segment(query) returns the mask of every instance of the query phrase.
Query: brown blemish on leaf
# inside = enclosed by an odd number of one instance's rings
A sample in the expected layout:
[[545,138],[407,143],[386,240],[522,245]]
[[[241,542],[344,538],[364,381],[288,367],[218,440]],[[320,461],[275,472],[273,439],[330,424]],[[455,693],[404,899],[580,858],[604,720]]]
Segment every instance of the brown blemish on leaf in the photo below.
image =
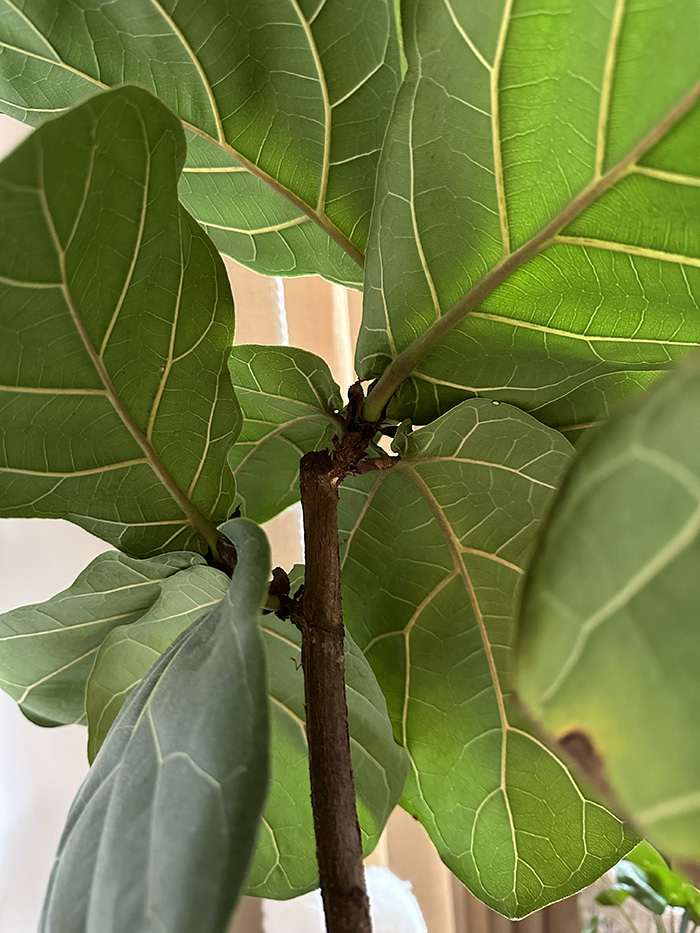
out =
[[613,793],[606,775],[604,761],[587,735],[580,730],[573,730],[557,738],[557,744],[566,757],[572,760],[593,786],[609,799],[614,797]]

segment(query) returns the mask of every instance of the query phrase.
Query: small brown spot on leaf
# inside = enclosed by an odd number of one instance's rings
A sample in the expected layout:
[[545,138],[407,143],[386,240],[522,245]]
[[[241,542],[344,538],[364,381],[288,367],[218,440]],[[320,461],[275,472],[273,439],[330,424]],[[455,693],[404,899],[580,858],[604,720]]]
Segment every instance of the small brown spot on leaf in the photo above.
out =
[[559,737],[558,744],[563,753],[575,763],[592,785],[607,797],[612,797],[612,791],[606,776],[604,761],[595,748],[589,737],[581,731],[574,730]]

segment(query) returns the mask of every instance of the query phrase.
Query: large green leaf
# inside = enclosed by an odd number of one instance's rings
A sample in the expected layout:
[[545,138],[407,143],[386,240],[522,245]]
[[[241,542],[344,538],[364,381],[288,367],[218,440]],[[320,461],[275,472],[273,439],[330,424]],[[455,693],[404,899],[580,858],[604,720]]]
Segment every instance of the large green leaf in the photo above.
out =
[[[256,854],[248,881],[248,893],[258,896],[281,898],[293,897],[319,885],[310,796],[309,771],[305,724],[303,673],[301,669],[301,634],[288,622],[282,622],[269,614],[261,625],[268,666],[272,744],[271,786]],[[387,820],[403,792],[408,765],[404,750],[394,740],[384,696],[368,662],[350,637],[346,636],[346,682],[351,751],[357,796],[357,806],[364,850],[367,855],[375,848]]]
[[406,0],[402,13],[409,69],[390,124],[379,169],[377,199],[367,259],[364,319],[357,364],[361,378],[379,377],[391,359],[400,359],[377,391],[367,413],[376,417],[398,381],[406,378],[389,412],[424,423],[472,394],[515,402],[547,423],[573,431],[604,416],[612,402],[649,383],[673,359],[700,342],[700,156],[697,141],[700,130],[699,0],[674,0],[659,6],[640,0],[603,0],[595,5],[557,0]]
[[[216,243],[234,258],[267,272],[294,274],[317,271],[339,281],[360,285],[361,271],[342,249],[361,262],[367,236],[379,152],[398,83],[399,55],[391,0],[258,0],[254,3],[212,0],[191,7],[176,0],[121,0],[117,3],[95,3],[90,0],[64,0],[48,5],[42,0],[0,3],[0,96],[5,113],[33,122],[72,104],[101,88],[127,82],[144,86],[157,95],[201,137],[182,183],[183,201],[198,220],[217,232]],[[314,220],[326,233],[313,232]]]
[[[317,886],[318,878],[310,797],[305,721],[303,675],[300,665],[300,633],[290,624],[267,614],[259,625],[267,663],[270,711],[271,784],[258,845],[248,881],[248,894],[287,899]],[[206,566],[180,572],[163,583],[161,595],[149,612],[131,624],[125,624],[108,634],[99,651],[87,685],[87,715],[90,728],[89,753],[93,759],[126,699],[161,653],[208,606],[224,597],[229,581],[225,575]],[[366,853],[374,849],[384,826],[403,789],[407,768],[405,752],[394,740],[383,694],[366,659],[348,636],[346,664],[351,745],[363,842]]]
[[72,586],[46,602],[19,608],[0,615],[0,686],[18,702],[25,715],[45,725],[56,725],[84,721],[86,683],[101,644],[109,634],[142,618],[157,601],[166,582],[181,571],[186,576],[190,567],[202,573],[204,560],[192,552],[177,552],[145,560],[136,560],[114,551],[97,557],[78,577]]
[[695,878],[700,877],[700,743],[697,736],[699,707],[697,614],[700,595],[700,357],[693,355],[634,405],[620,410],[591,440],[573,468],[558,499],[526,587],[519,652],[518,693],[539,721],[611,790],[624,809],[665,853],[695,865]]
[[341,538],[344,542],[344,605],[347,625],[375,670],[386,697],[396,736],[408,750],[412,766],[402,804],[423,823],[447,865],[484,902],[509,917],[519,917],[584,887],[617,861],[634,843],[620,822],[592,798],[562,762],[528,729],[508,698],[516,603],[534,537],[571,452],[562,436],[516,409],[482,400],[466,401],[435,422],[396,443],[402,457],[394,468],[346,482],[341,489]]
[[233,305],[225,269],[213,245],[178,203],[176,185],[185,155],[184,133],[177,119],[146,91],[125,87],[97,97],[40,128],[0,166],[0,436],[0,516],[65,517],[132,554],[143,557],[162,550],[203,549],[217,540],[214,524],[227,516],[234,494],[233,478],[226,467],[226,454],[239,426],[240,414],[225,366],[233,335]]
[[268,756],[268,724],[263,653],[257,628],[258,613],[265,599],[270,568],[269,548],[263,533],[251,523],[241,519],[223,526],[240,555],[233,583],[224,599],[171,645],[125,704],[71,809],[49,885],[40,927],[42,933],[133,933],[137,930],[166,930],[170,933],[224,933],[246,876],[267,788]]
[[299,462],[304,453],[329,445],[333,436],[342,432],[342,423],[334,416],[343,407],[340,393],[327,364],[314,354],[297,348],[242,345],[234,348],[229,363],[232,381],[243,411],[243,423],[239,437],[229,454],[229,464],[235,475],[239,497],[245,504],[247,515],[259,522],[266,521],[299,499]]
[[134,620],[124,618],[104,636],[96,653],[91,653],[91,667],[80,697],[81,712],[89,727],[88,754],[90,761],[94,759],[119,711],[128,696],[159,657],[178,635],[224,598],[229,586],[229,579],[225,574],[211,567],[195,566],[175,574],[162,582],[159,595],[147,611]]

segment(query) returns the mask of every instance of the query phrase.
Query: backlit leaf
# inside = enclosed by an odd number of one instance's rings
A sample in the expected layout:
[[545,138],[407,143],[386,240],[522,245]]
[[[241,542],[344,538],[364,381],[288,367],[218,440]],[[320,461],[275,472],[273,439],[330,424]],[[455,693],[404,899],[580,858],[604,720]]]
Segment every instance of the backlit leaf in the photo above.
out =
[[[395,374],[405,380],[389,411],[423,424],[470,395],[484,395],[512,402],[571,434],[606,415],[613,402],[650,383],[672,360],[700,342],[700,159],[697,141],[700,130],[698,45],[700,1],[676,0],[660,5],[638,0],[603,0],[592,5],[561,0],[407,0],[401,9],[409,69],[392,116],[379,169],[376,207],[368,250],[363,328],[357,352],[358,371],[365,380],[380,375],[388,363],[405,352]],[[393,386],[393,375],[379,387],[369,414],[377,417]]]
[[526,587],[518,667],[518,693],[545,728],[572,749],[590,750],[577,756],[611,792],[649,838],[680,866],[694,866],[693,881],[700,877],[700,747],[697,736],[700,684],[698,678],[697,610],[700,603],[700,579],[697,570],[700,553],[700,358],[695,354],[635,403],[622,409],[594,436],[575,463],[557,502]]
[[0,105],[9,114],[34,123],[83,99],[97,89],[131,82],[156,93],[200,138],[190,157],[180,190],[186,207],[211,232],[222,251],[265,272],[296,275],[315,270],[339,282],[361,285],[361,263],[367,236],[379,151],[398,84],[399,54],[391,0],[258,0],[254,3],[213,0],[191,6],[172,0],[124,0],[107,4],[81,0],[59,0],[58,6],[39,0],[0,3]]
[[341,537],[345,550],[343,570],[345,615],[348,628],[372,665],[384,692],[397,739],[406,746],[412,763],[402,804],[424,824],[447,866],[484,902],[509,917],[520,917],[582,888],[614,864],[634,843],[621,822],[594,800],[560,760],[530,731],[509,701],[509,681],[517,599],[534,538],[570,455],[570,446],[560,435],[511,406],[468,400],[435,422],[409,435],[401,432],[395,444],[402,457],[392,469],[346,481],[341,490]]
[[185,154],[184,134],[178,120],[148,93],[137,88],[124,88],[99,96],[40,128],[0,165],[0,387],[0,516],[67,518],[135,556],[180,549],[203,550],[216,539],[215,524],[227,516],[234,494],[233,478],[226,468],[226,454],[239,426],[240,414],[225,366],[233,336],[233,304],[225,268],[212,243],[178,203],[176,185]]
[[[271,783],[247,887],[252,895],[286,899],[305,892],[319,884],[311,809],[305,725],[303,674],[300,665],[300,634],[293,625],[266,614],[259,625],[266,658],[270,720]],[[228,577],[210,567],[195,567],[170,577],[163,585],[161,595],[149,612],[133,623],[112,630],[100,648],[87,687],[87,712],[90,729],[89,752],[93,759],[126,698],[173,639],[212,603],[222,598],[228,589]],[[364,851],[371,853],[402,791],[407,771],[406,753],[394,740],[383,694],[366,659],[348,636],[346,643],[346,665],[351,746]]]

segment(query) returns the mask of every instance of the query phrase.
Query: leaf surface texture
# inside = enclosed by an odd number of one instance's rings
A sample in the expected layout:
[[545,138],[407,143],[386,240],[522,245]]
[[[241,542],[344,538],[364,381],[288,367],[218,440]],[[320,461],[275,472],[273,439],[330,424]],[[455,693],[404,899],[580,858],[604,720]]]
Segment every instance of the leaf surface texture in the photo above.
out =
[[492,2],[408,0],[401,13],[409,67],[387,133],[379,170],[376,204],[367,256],[364,316],[356,366],[363,380],[376,377],[401,353],[409,377],[395,397],[389,413],[424,424],[470,395],[483,395],[511,402],[571,434],[605,417],[611,404],[651,382],[670,362],[700,342],[700,164],[698,157],[700,74],[697,39],[700,28],[700,2],[685,0],[652,6],[642,0],[603,0],[592,5],[561,0],[499,0]]
[[233,304],[225,268],[211,241],[178,203],[176,184],[185,156],[185,138],[178,120],[148,93],[137,88],[124,88],[99,96],[40,128],[0,165],[0,338],[3,348],[0,361],[0,516],[67,518],[139,558],[165,550],[203,550],[216,534],[214,524],[226,517],[234,495],[233,478],[225,466],[228,448],[239,427],[240,414],[225,366],[233,336]]
[[96,5],[88,0],[62,0],[56,7],[39,0],[0,3],[1,99],[4,112],[34,123],[82,100],[99,89],[130,82],[147,88],[178,114],[195,138],[181,184],[183,202],[225,253],[264,272],[278,274],[320,273],[344,284],[360,286],[362,271],[345,250],[361,261],[367,236],[379,151],[398,84],[399,56],[392,0],[261,0],[243,4],[228,0],[210,0],[195,7],[173,0],[130,0]]
[[435,422],[410,435],[400,432],[394,445],[402,457],[394,468],[348,481],[341,490],[341,540],[344,544],[344,608],[348,628],[372,665],[385,694],[396,737],[408,749],[411,765],[402,805],[421,820],[449,868],[486,904],[515,919],[580,890],[615,863],[634,843],[622,823],[601,806],[525,724],[509,700],[517,601],[534,538],[570,455],[570,446],[560,435],[509,405],[467,400]]

